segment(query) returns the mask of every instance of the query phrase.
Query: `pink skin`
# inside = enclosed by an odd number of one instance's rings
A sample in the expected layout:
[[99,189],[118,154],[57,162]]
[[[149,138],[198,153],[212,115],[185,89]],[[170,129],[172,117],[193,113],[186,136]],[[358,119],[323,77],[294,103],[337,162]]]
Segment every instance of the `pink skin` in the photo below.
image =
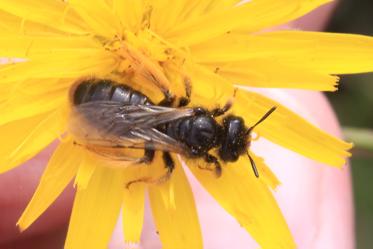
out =
[[[342,170],[334,169],[312,161],[261,139],[253,145],[253,149],[256,153],[265,157],[267,162],[283,183],[275,194],[299,248],[306,249],[322,249],[329,248],[350,249],[354,248],[353,213],[349,171],[347,167]],[[25,232],[21,234],[17,231],[15,224],[37,186],[38,180],[53,149],[53,145],[22,166],[10,172],[0,175],[0,211],[0,249],[10,248],[15,249],[27,248],[31,249],[62,248],[74,192],[71,186],[67,189],[44,215],[32,226]],[[201,188],[199,183],[188,173],[195,196],[204,238],[205,248],[209,249],[228,248],[257,248],[256,244],[244,230]],[[279,101],[331,134],[340,136],[340,128],[333,112],[326,100],[320,93],[303,91],[287,90],[267,90],[261,92]],[[333,6],[327,6],[302,19],[293,23],[291,27],[304,27],[314,30],[321,29]],[[143,248],[160,248],[160,243],[156,235],[149,208],[147,208],[142,243]],[[109,248],[116,249],[123,248],[123,239],[119,222],[113,235]]]

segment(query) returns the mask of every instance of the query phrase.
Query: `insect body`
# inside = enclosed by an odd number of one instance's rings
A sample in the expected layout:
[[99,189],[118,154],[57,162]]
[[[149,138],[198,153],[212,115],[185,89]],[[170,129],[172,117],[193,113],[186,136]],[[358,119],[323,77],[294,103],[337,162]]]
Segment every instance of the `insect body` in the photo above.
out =
[[[71,131],[79,143],[101,155],[115,160],[128,161],[135,163],[150,163],[153,159],[155,150],[163,151],[163,160],[170,176],[175,164],[169,152],[177,153],[189,158],[203,158],[206,162],[214,165],[216,174],[220,175],[222,170],[220,162],[236,162],[240,156],[245,154],[249,156],[255,175],[259,176],[254,162],[248,152],[253,128],[267,118],[276,108],[271,109],[253,126],[248,129],[240,116],[228,115],[224,117],[221,124],[217,121],[216,117],[223,115],[230,109],[232,102],[228,102],[223,108],[219,108],[209,111],[202,107],[190,108],[180,106],[176,108],[169,107],[173,102],[165,95],[165,99],[156,105],[147,96],[129,87],[110,80],[100,79],[87,79],[77,83],[71,93],[73,108]],[[133,148],[144,149],[144,156],[136,158],[120,153],[107,153],[105,149],[122,150],[124,148]],[[217,150],[217,157],[209,153],[213,149]],[[187,104],[189,95],[180,103]]]
[[102,101],[118,102],[124,105],[149,105],[153,104],[146,96],[139,92],[134,90],[128,86],[117,84],[110,80],[87,79],[83,81],[79,82],[74,90],[73,97],[73,102],[76,107],[82,104],[91,102]]

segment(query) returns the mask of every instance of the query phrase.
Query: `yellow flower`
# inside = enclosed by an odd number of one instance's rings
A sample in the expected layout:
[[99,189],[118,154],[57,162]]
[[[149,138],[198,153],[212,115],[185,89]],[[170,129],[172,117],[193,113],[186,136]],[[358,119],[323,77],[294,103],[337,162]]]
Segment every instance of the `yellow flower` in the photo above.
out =
[[[123,212],[124,235],[127,242],[139,242],[143,219],[145,192],[149,193],[154,219],[164,248],[202,248],[202,238],[192,193],[179,161],[170,180],[161,184],[134,183],[128,190],[124,183],[142,177],[157,178],[165,173],[158,153],[152,166],[113,167],[112,162],[100,159],[80,146],[74,146],[72,136],[67,132],[70,88],[78,78],[92,76],[129,82],[153,99],[159,100],[162,96],[146,75],[150,74],[179,97],[184,95],[183,83],[186,79],[192,83],[192,105],[210,107],[223,104],[233,96],[235,82],[238,86],[295,88],[334,92],[338,79],[335,75],[373,71],[373,38],[363,36],[299,31],[268,31],[273,27],[297,18],[330,1],[328,0],[253,0],[243,4],[238,0],[136,0],[73,0],[65,1],[43,0],[0,0],[0,57],[6,58],[6,64],[0,67],[0,137],[7,142],[0,145],[0,172],[8,171],[28,160],[57,138],[62,140],[49,162],[35,194],[18,222],[20,230],[28,228],[48,207],[74,177],[77,189],[65,249],[106,248],[121,207]],[[212,196],[249,232],[262,248],[296,248],[293,239],[270,191],[280,184],[260,157],[253,155],[261,175],[257,179],[250,170],[248,157],[241,157],[238,162],[223,166],[223,175],[218,179],[209,171],[198,169],[196,159],[186,160],[191,171]],[[271,141],[317,161],[337,167],[343,166],[351,145],[326,134],[280,104],[257,93],[238,90],[232,112],[243,117],[248,125],[253,124],[274,105],[278,107],[270,118],[257,127],[256,132]]]

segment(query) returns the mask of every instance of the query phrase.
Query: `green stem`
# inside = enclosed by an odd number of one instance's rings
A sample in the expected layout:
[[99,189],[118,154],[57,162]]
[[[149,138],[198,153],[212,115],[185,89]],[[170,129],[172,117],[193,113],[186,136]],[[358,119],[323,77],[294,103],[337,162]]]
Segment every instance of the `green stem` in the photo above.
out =
[[353,142],[355,147],[359,149],[370,150],[368,151],[373,151],[373,130],[365,129],[350,127],[344,127],[343,129],[343,133],[348,141],[352,141]]

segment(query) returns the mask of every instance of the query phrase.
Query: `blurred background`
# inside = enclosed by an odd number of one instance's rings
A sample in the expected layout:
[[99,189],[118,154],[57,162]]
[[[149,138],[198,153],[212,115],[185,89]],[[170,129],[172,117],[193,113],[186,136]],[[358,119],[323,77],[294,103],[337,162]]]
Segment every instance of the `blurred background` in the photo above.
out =
[[[368,131],[373,129],[373,74],[367,74],[363,75],[343,76],[338,94],[328,94],[328,97],[335,109],[342,125],[345,129],[345,135],[349,140],[356,139],[352,160],[352,170],[355,199],[356,231],[357,249],[369,249],[373,248],[373,196],[371,191],[373,187],[373,132]],[[327,31],[335,32],[354,33],[369,35],[373,35],[373,0],[340,0],[340,3],[335,12],[327,27]],[[352,128],[359,128],[359,130],[351,129]]]

